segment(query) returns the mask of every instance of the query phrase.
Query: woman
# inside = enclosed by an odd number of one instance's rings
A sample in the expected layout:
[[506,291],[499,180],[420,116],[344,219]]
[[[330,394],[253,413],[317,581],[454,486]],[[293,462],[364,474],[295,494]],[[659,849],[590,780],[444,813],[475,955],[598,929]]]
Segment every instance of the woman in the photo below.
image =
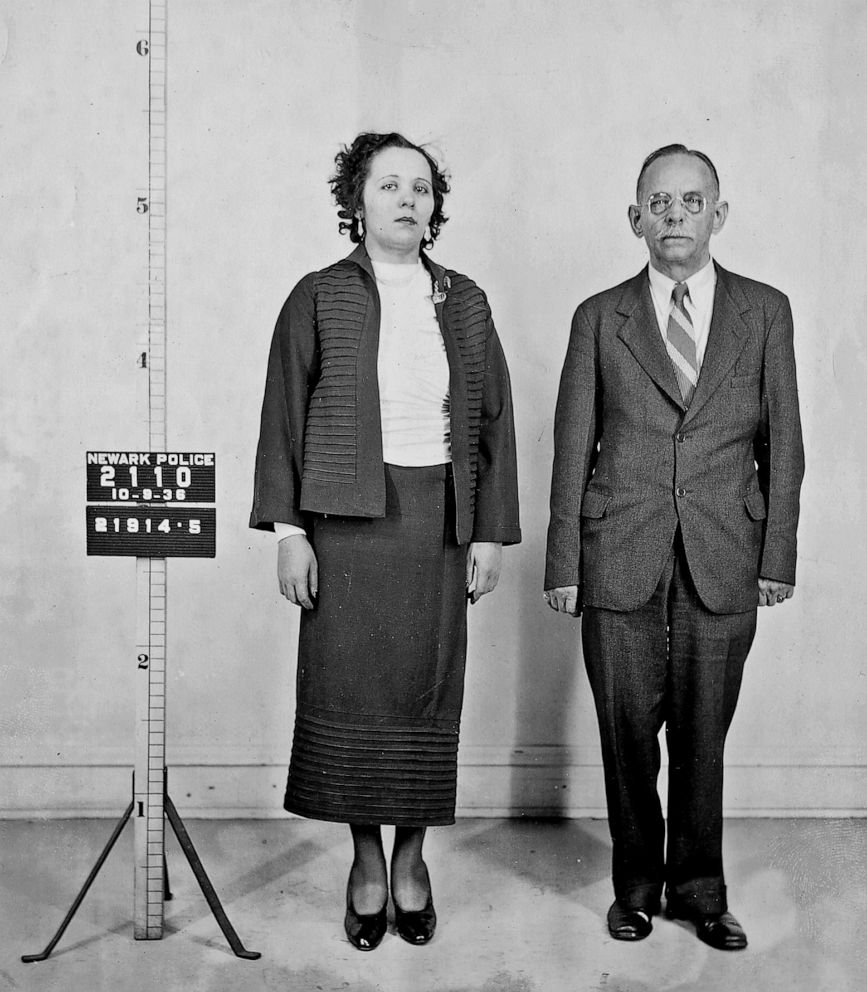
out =
[[[349,940],[360,950],[373,950],[385,934],[389,879],[397,932],[408,942],[422,945],[432,938],[437,921],[422,847],[427,825],[454,823],[458,736],[466,650],[466,607],[496,587],[503,545],[520,541],[512,412],[508,373],[485,296],[471,280],[425,257],[446,219],[441,211],[448,183],[431,155],[398,134],[362,133],[338,154],[332,184],[341,230],[358,246],[348,258],[300,280],[281,311],[273,337],[262,413],[251,527],[277,531],[279,588],[289,601],[301,606],[295,732],[284,806],[291,813],[350,824],[355,850],[347,888],[345,927]],[[379,828],[396,825],[389,873]]]

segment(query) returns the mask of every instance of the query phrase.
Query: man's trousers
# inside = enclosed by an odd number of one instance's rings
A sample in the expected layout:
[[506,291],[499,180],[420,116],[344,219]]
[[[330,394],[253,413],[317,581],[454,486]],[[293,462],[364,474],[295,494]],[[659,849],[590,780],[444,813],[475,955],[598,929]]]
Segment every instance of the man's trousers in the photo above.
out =
[[[586,606],[583,611],[582,638],[585,662],[594,696],[600,728],[610,829],[613,842],[613,879],[616,898],[631,908],[658,908],[663,888],[700,913],[719,913],[727,909],[722,861],[723,746],[737,703],[744,664],[756,630],[756,609],[738,614],[714,614],[703,605],[693,585],[679,535],[652,598],[640,608],[626,613]],[[669,761],[668,836],[665,850],[665,823],[657,790],[660,756],[658,735],[664,724]]]

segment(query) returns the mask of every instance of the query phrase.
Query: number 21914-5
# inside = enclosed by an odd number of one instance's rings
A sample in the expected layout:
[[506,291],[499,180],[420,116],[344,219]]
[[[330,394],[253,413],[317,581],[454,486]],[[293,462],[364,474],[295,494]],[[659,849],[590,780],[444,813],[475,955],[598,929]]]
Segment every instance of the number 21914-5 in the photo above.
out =
[[[164,518],[158,523],[150,518],[145,518],[141,521],[133,517],[123,519],[118,517],[110,518],[96,516],[93,521],[96,533],[138,533],[142,530],[146,533],[161,532],[167,534],[171,533],[171,521]],[[191,519],[187,522],[189,534],[196,535],[201,534],[201,521],[197,519]]]

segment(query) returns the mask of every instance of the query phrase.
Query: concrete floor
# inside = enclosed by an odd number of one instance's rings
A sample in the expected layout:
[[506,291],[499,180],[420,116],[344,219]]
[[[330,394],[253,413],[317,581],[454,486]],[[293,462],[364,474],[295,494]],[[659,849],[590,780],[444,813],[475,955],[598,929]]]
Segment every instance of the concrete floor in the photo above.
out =
[[345,826],[291,819],[283,821],[190,821],[187,828],[245,946],[263,953],[256,963],[235,958],[226,945],[172,836],[167,845],[174,900],[167,904],[165,937],[159,942],[132,939],[132,829],[129,825],[61,942],[47,962],[22,964],[19,955],[40,951],[51,938],[113,826],[106,820],[0,821],[0,934],[0,989],[39,992],[242,992],[279,989],[283,992],[760,992],[847,992],[867,988],[867,942],[861,929],[867,919],[867,820],[738,820],[727,822],[725,840],[730,903],[748,932],[751,947],[740,953],[717,952],[700,943],[688,925],[657,919],[652,936],[637,945],[611,941],[603,922],[610,899],[608,825],[603,821],[460,820],[455,827],[431,829],[427,847],[440,926],[432,944],[415,949],[390,932],[376,951],[364,955],[347,944],[342,929],[343,898],[351,848]]

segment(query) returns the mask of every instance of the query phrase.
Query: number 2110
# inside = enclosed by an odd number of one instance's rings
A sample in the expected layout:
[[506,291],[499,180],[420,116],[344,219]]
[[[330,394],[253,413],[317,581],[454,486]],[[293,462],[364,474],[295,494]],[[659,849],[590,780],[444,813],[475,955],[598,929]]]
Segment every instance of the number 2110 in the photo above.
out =
[[[175,472],[176,485],[181,488],[188,488],[191,483],[191,473],[188,466],[178,466]],[[104,487],[113,487],[115,483],[115,467],[108,465],[103,465],[100,471],[100,485]],[[163,466],[154,466],[153,471],[157,488],[163,488]],[[131,488],[137,488],[138,484],[137,478],[138,470],[137,466],[128,466]]]

